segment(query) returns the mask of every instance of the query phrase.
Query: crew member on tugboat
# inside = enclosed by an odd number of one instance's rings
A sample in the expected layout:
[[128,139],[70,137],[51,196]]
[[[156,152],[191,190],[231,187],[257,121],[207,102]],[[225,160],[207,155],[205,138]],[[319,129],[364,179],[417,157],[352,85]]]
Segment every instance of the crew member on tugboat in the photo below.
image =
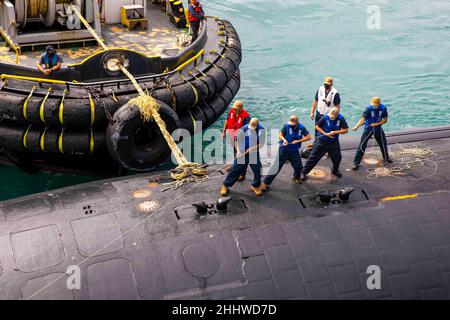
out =
[[62,57],[52,45],[48,45],[46,48],[46,52],[40,56],[40,58],[37,64],[38,69],[46,76],[48,76],[61,69],[63,61]]
[[188,8],[189,17],[189,21],[192,34],[192,42],[194,42],[198,37],[199,30],[200,26],[200,22],[204,19],[205,14],[203,9],[202,6],[198,0],[191,0],[191,1]]

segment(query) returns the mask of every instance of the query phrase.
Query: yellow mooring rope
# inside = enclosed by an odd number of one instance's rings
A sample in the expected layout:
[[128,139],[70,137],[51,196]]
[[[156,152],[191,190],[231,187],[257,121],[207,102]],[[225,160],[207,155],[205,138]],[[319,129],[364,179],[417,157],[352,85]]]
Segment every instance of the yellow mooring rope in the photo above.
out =
[[[180,187],[185,183],[206,181],[208,179],[207,170],[199,164],[197,163],[188,162],[185,157],[168,131],[165,123],[160,116],[159,111],[160,106],[157,101],[141,88],[134,77],[118,60],[117,65],[121,70],[130,80],[139,94],[139,96],[130,100],[128,105],[138,107],[144,122],[155,121],[159,128],[162,134],[178,163],[178,167],[170,173],[172,178],[175,182],[171,186],[172,189],[176,189]],[[71,7],[80,20],[104,50],[108,50],[108,48],[101,38],[83,17],[77,8],[72,5]]]

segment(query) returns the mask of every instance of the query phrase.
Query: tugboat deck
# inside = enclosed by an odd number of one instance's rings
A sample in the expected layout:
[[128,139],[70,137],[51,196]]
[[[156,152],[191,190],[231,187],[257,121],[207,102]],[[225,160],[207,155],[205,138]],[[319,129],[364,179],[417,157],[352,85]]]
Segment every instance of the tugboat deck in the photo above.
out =
[[[397,178],[389,177],[367,179],[367,164],[357,172],[350,171],[356,145],[352,139],[344,140],[343,179],[334,179],[328,174],[329,160],[321,160],[324,178],[310,180],[302,185],[292,184],[289,165],[283,169],[270,192],[259,199],[250,193],[248,181],[235,186],[230,195],[234,198],[226,215],[211,214],[199,220],[191,204],[202,202],[214,204],[225,173],[219,167],[211,168],[210,180],[202,184],[186,186],[178,190],[162,192],[168,181],[166,172],[98,182],[0,203],[0,288],[0,299],[34,298],[39,299],[220,299],[231,298],[254,299],[450,299],[450,212],[448,204],[450,197],[450,128],[443,127],[418,133],[392,134],[389,138],[391,143],[429,148],[437,155],[421,169]],[[324,205],[310,199],[321,190],[337,191],[345,187],[357,188],[350,202]],[[81,290],[68,291],[64,273],[69,265],[80,264],[83,284]],[[366,271],[371,264],[381,268],[381,290],[369,290],[366,283],[369,276]]]
[[[180,49],[177,43],[177,35],[187,34],[187,29],[177,29],[170,21],[169,17],[161,10],[161,6],[149,2],[147,7],[148,15],[148,30],[138,28],[130,31],[125,27],[120,24],[112,25],[102,24],[102,36],[108,46],[112,48],[122,48],[135,51],[149,57],[161,55],[161,50],[166,49]],[[69,65],[78,63],[101,50],[97,45],[95,40],[90,39],[84,42],[78,40],[74,43],[61,45],[58,51],[62,56],[64,60],[64,65]],[[19,57],[19,65],[34,68],[41,54],[44,52],[46,44],[37,44],[23,48],[22,53]],[[5,46],[5,41],[0,41],[0,62],[16,64],[16,53],[9,46]]]

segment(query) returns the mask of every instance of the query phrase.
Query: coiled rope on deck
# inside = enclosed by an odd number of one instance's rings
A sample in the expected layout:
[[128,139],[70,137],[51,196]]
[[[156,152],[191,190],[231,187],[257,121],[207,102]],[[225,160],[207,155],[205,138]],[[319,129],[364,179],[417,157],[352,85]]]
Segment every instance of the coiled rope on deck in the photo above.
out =
[[[139,96],[130,100],[128,104],[139,108],[143,122],[155,121],[174,156],[178,164],[176,169],[171,171],[171,178],[176,181],[171,185],[171,189],[178,189],[186,183],[206,181],[208,179],[207,170],[199,164],[187,161],[184,155],[168,131],[165,123],[162,119],[159,113],[160,106],[154,98],[141,88],[135,78],[123,65],[119,60],[116,61],[117,65],[126,76],[128,77],[139,94]],[[84,18],[75,6],[71,6],[74,13],[78,16],[80,20],[104,50],[108,50],[108,48],[104,42],[100,37]]]
[[[386,165],[367,169],[368,174],[367,178],[371,180],[377,179],[381,177],[391,177],[406,181],[412,181],[416,182],[431,178],[435,175],[438,169],[438,165],[436,161],[432,160],[437,156],[429,147],[420,147],[416,145],[410,146],[403,146],[399,144],[396,144],[396,150],[389,150],[389,153],[394,162],[391,164],[384,164]],[[406,175],[422,169],[429,164],[433,165],[433,172],[428,176],[420,178],[408,178]],[[381,151],[374,151],[375,142],[373,142],[369,152],[365,152],[366,159],[369,158],[376,159],[381,157]],[[385,149],[389,149],[387,145]]]

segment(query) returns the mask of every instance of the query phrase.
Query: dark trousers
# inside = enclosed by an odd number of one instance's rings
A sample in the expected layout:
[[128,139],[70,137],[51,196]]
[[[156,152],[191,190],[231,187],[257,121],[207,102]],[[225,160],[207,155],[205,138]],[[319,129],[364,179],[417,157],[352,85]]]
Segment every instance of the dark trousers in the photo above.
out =
[[262,165],[258,154],[256,163],[250,163],[250,159],[257,158],[255,157],[250,157],[246,156],[243,162],[241,157],[239,162],[238,159],[235,159],[232,167],[226,178],[223,183],[228,188],[232,187],[238,180],[240,175],[245,175],[249,165],[253,173],[254,177],[252,184],[255,187],[259,187],[261,183],[261,171]]
[[283,167],[287,160],[289,161],[294,170],[294,178],[300,178],[302,167],[303,169],[300,153],[298,150],[294,152],[289,152],[286,146],[281,146],[278,153],[277,157],[277,161],[274,165],[270,170],[270,173],[274,172],[272,175],[268,175],[264,180],[265,185],[271,185],[276,177],[279,173]]
[[327,153],[328,153],[333,164],[333,169],[332,167],[333,172],[337,172],[339,170],[339,166],[342,159],[341,150],[339,141],[333,142],[324,142],[321,140],[317,140],[305,165],[302,171],[305,174],[309,174],[312,170],[318,163],[323,157]]
[[199,30],[200,26],[200,21],[191,21],[190,23],[191,31],[193,36],[192,38],[192,42],[194,42],[198,37]]
[[356,153],[354,160],[354,164],[360,164],[364,156],[367,145],[370,138],[374,136],[381,150],[382,156],[386,161],[389,157],[388,151],[387,140],[385,134],[381,127],[371,128],[365,128],[361,138],[361,141]]

